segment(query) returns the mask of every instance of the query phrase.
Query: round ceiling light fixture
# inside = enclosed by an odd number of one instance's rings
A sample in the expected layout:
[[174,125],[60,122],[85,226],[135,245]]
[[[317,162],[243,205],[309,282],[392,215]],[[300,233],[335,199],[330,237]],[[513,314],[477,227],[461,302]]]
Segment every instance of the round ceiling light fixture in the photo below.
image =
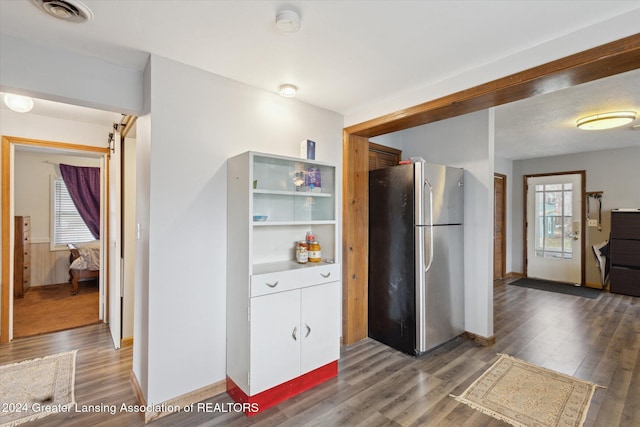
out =
[[29,97],[15,94],[6,93],[4,96],[4,102],[7,107],[13,111],[20,113],[25,113],[31,111],[34,105],[33,99]]
[[94,15],[89,8],[79,1],[75,0],[32,0],[36,6],[48,14],[62,20],[75,23],[82,23],[92,20]]
[[282,84],[279,89],[279,94],[284,97],[294,97],[297,93],[297,88],[295,85],[289,84]]
[[588,130],[600,130],[609,129],[625,125],[633,122],[636,118],[637,113],[633,111],[618,111],[616,112],[612,112],[602,113],[584,117],[577,120],[576,124],[579,129]]
[[283,9],[277,13],[276,18],[275,25],[277,29],[284,33],[295,33],[300,29],[301,21],[300,15],[297,11],[289,9]]

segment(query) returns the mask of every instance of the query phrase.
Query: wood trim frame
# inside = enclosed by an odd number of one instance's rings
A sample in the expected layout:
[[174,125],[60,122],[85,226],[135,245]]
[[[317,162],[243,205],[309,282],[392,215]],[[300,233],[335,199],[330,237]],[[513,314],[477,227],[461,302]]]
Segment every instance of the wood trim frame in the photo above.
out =
[[586,225],[584,219],[586,215],[586,170],[573,171],[550,173],[523,175],[523,263],[524,277],[528,277],[527,236],[527,182],[528,178],[561,175],[580,175],[582,199],[581,206],[581,228],[580,232],[582,241],[581,260],[581,275],[580,284],[584,287],[586,278],[586,254],[587,250],[585,237],[586,235]]
[[[506,215],[507,199],[507,175],[494,172],[494,199],[495,197],[495,178],[501,179],[503,183],[502,213],[501,218],[502,223],[503,227],[501,251],[502,262],[501,265],[501,278],[505,278],[506,274],[506,253],[507,231]],[[495,212],[494,217],[495,219]]]
[[11,287],[12,277],[10,277],[10,254],[12,246],[10,239],[12,194],[11,190],[12,186],[11,149],[12,144],[24,145],[45,148],[87,152],[91,152],[107,156],[109,152],[108,148],[32,139],[2,135],[1,140],[1,163],[2,167],[1,176],[2,206],[2,247],[2,273],[0,285],[1,289],[0,340],[0,344],[4,344],[10,341],[9,331],[10,317]]
[[541,94],[548,93],[640,68],[640,33],[483,84],[374,119],[345,128],[343,132],[343,248],[343,341],[347,346],[367,337],[367,329],[368,195],[367,174],[361,167],[367,164],[368,138],[478,111]]

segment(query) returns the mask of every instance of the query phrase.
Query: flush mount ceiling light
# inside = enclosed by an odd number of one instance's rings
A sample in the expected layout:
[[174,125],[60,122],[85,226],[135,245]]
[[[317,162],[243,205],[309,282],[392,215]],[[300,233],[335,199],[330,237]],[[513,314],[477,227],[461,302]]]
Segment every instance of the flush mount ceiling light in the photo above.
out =
[[284,9],[277,13],[275,22],[276,28],[282,32],[287,33],[293,33],[297,32],[300,28],[300,17],[299,13],[293,10],[289,9]]
[[297,91],[297,87],[291,84],[282,84],[279,89],[279,94],[284,97],[293,97],[296,95]]
[[68,22],[81,23],[92,20],[94,16],[90,9],[79,1],[75,0],[32,0],[35,5],[45,12],[50,15]]
[[633,122],[636,118],[636,112],[630,111],[620,111],[616,112],[610,112],[597,114],[581,118],[576,122],[577,128],[585,130],[600,130],[613,128],[625,125]]
[[6,93],[4,96],[4,102],[8,108],[16,112],[23,113],[29,112],[33,107],[34,103],[32,98],[24,96]]

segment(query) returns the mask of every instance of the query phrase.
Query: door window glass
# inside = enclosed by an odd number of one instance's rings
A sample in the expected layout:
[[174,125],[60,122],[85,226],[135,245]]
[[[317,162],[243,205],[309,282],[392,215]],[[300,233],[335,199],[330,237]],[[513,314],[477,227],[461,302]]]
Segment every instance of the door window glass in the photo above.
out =
[[571,233],[572,229],[572,184],[568,183],[550,184],[536,185],[535,206],[536,219],[535,224],[535,253],[537,257],[567,259],[572,259]]

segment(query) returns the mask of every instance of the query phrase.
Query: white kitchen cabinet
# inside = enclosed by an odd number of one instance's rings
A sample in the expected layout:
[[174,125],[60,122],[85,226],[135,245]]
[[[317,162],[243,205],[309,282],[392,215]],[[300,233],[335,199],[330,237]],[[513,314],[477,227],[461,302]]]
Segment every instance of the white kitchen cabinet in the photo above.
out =
[[304,374],[327,364],[339,358],[339,349],[340,329],[341,291],[340,282],[332,282],[327,284],[301,289],[301,358],[300,373]]
[[[247,152],[227,160],[227,231],[227,390],[233,399],[241,403],[258,403],[260,411],[327,379],[337,375],[337,360],[339,356],[341,293],[341,275],[339,259],[337,208],[339,204],[335,166],[326,163],[253,152]],[[322,262],[302,264],[295,263],[295,244],[304,239],[307,231],[312,231],[322,247]],[[321,179],[311,186],[306,174]]]
[[339,281],[291,291],[282,292],[251,298],[250,307],[251,317],[262,321],[251,322],[250,345],[250,364],[251,368],[250,389],[252,394],[256,394],[325,365],[339,358],[339,329],[340,291]]
[[250,313],[254,320],[251,324],[250,341],[250,394],[254,395],[296,377],[300,375],[300,290],[295,290],[251,298],[250,303]]

